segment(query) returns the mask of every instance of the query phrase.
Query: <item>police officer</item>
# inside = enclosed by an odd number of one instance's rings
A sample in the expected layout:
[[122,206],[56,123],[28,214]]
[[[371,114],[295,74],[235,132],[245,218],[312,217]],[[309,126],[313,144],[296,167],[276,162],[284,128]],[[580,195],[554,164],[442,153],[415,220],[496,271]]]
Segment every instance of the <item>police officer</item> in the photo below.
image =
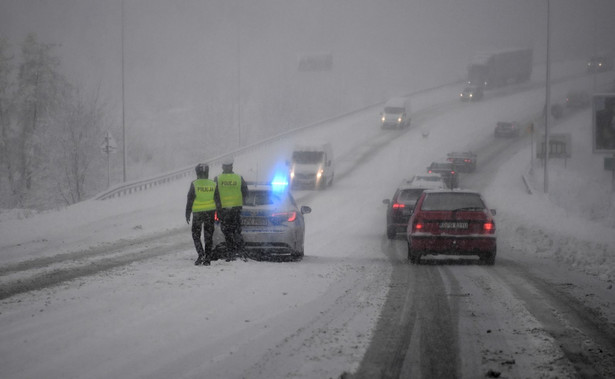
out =
[[244,248],[244,242],[241,233],[241,211],[244,200],[248,194],[248,189],[243,177],[233,172],[233,159],[230,157],[223,160],[222,165],[223,172],[213,180],[217,184],[214,196],[222,230],[225,237],[227,254],[226,261],[234,260],[235,253],[239,252],[244,260],[246,259]]
[[[212,180],[208,179],[209,171],[209,166],[206,164],[198,164],[195,168],[197,179],[192,182],[187,197],[187,201],[185,213],[187,223],[190,224],[190,216],[192,212],[192,236],[198,256],[195,265],[201,265],[210,266],[212,252],[214,225],[216,206],[214,195],[216,188],[216,183]],[[201,239],[201,230],[203,230],[205,246],[204,249]]]

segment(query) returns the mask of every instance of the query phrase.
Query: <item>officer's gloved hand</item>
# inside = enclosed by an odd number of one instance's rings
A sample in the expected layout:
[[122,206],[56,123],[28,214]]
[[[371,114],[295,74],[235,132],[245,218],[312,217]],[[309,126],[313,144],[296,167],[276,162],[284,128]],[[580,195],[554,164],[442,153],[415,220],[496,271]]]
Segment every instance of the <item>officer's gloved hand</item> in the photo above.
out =
[[188,215],[187,214],[186,219],[187,224],[190,224],[190,215]]

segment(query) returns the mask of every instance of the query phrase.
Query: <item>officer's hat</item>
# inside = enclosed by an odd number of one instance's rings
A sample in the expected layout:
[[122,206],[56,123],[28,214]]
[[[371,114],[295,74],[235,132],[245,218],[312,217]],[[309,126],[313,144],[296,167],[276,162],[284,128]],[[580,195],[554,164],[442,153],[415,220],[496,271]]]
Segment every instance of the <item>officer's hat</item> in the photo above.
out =
[[232,166],[234,162],[234,160],[232,156],[231,156],[224,158],[222,161],[222,166]]

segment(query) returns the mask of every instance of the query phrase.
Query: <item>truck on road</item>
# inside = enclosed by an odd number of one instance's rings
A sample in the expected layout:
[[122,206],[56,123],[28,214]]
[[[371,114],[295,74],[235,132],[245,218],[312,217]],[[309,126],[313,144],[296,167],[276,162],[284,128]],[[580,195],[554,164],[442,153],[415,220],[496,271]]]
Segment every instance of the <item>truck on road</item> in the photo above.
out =
[[468,66],[468,76],[467,81],[469,85],[481,86],[487,89],[499,87],[512,83],[518,83],[530,80],[532,69],[532,57],[533,51],[529,48],[523,48],[521,49],[507,49],[493,52],[477,54]]

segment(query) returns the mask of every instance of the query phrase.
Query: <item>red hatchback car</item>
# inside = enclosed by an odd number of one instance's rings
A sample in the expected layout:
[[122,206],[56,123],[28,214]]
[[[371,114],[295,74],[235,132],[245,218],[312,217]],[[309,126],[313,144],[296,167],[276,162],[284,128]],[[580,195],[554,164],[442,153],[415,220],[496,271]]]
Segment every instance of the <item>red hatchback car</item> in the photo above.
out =
[[480,193],[472,191],[453,190],[453,191],[429,190],[422,193],[417,202],[408,224],[407,234],[408,248],[408,258],[411,263],[420,263],[421,256],[429,254],[458,255],[477,255],[482,262],[492,266],[495,262],[496,252],[496,228],[494,220],[495,210],[488,208]]

